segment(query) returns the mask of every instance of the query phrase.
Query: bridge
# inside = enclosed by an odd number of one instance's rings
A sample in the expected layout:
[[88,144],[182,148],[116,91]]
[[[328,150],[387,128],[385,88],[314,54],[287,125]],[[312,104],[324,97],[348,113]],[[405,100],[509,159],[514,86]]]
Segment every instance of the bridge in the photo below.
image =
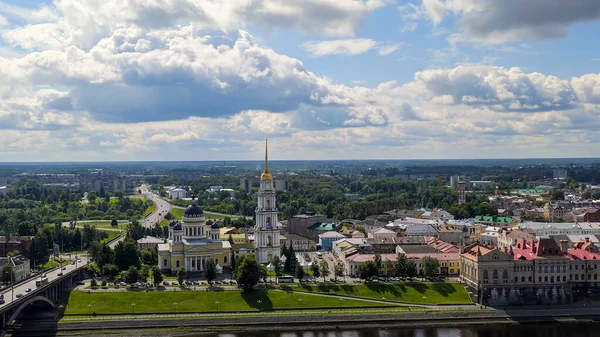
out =
[[[12,326],[23,310],[31,306],[43,306],[49,309],[55,308],[63,291],[71,291],[83,277],[83,267],[90,262],[90,258],[86,256],[82,256],[77,260],[73,261],[73,263],[46,271],[35,276],[25,279],[11,287],[4,289],[1,293],[4,299],[4,303],[0,305],[0,317],[2,325],[2,333],[0,333],[0,337],[4,336],[8,328]],[[36,281],[41,280],[42,274],[46,275],[48,282],[40,287],[36,286]],[[123,240],[125,236],[121,236],[112,240],[109,244],[112,249],[119,242]]]

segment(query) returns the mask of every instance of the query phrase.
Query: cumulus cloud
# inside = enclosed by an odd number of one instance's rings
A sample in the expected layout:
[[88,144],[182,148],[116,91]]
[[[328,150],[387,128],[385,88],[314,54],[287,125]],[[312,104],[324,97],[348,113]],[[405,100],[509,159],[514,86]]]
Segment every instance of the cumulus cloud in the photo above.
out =
[[303,44],[305,50],[315,57],[319,57],[329,55],[346,55],[351,56],[364,53],[374,48],[377,44],[376,40],[368,39],[347,39],[343,40],[332,40],[317,42],[314,41]]
[[587,74],[580,77],[576,77],[571,80],[572,85],[578,96],[582,102],[589,103],[600,104],[600,73],[595,74]]
[[549,1],[544,0],[422,0],[420,7],[410,4],[399,7],[402,17],[406,23],[414,25],[420,20],[429,20],[436,26],[448,15],[458,16],[460,32],[452,36],[452,41],[473,41],[483,43],[500,43],[523,40],[553,39],[565,37],[568,33],[570,27],[578,23],[600,19],[600,2],[595,0]]
[[438,102],[446,102],[454,104],[477,105],[485,105],[499,111],[534,111],[563,110],[573,108],[577,102],[577,97],[568,80],[564,80],[554,76],[545,75],[540,73],[526,73],[518,67],[507,69],[502,67],[486,66],[460,66],[453,69],[433,69],[415,73],[415,81],[406,85],[407,89],[427,99],[432,99]]

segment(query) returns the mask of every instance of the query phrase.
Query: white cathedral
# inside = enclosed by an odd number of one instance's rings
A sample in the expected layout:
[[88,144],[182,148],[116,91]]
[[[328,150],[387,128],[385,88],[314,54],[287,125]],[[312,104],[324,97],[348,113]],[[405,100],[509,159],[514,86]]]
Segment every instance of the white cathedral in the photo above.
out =
[[268,162],[268,146],[265,142],[265,166],[264,171],[261,176],[260,187],[258,193],[257,207],[255,212],[256,216],[255,236],[256,256],[257,262],[263,264],[268,264],[276,256],[280,256],[280,231],[278,227],[278,212],[276,202],[276,193],[273,182],[273,178],[269,171]]

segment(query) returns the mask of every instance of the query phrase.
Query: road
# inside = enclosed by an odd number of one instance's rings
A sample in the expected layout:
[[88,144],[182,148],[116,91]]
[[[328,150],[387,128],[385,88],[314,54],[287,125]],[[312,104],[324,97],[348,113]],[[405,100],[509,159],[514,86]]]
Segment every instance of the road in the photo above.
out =
[[143,195],[154,202],[156,206],[156,211],[149,215],[141,222],[142,226],[149,228],[152,228],[163,219],[166,215],[171,209],[171,204],[167,201],[163,199],[158,195],[149,190],[148,185],[143,185],[139,188]]
[[[26,296],[31,294],[36,288],[36,281],[40,280],[40,277],[36,277],[20,283],[16,285],[13,289],[9,288],[2,291],[4,298],[5,303],[0,305],[0,308],[10,305],[14,301],[21,300],[16,296],[19,294]],[[45,272],[49,283],[61,277],[57,274],[62,273],[62,275],[66,274],[76,269],[82,265],[88,263],[90,257],[84,256],[80,256],[81,262],[77,262],[77,260],[72,264],[70,263],[64,266],[62,271],[61,268],[56,268]],[[30,289],[32,290],[29,293],[25,290]]]

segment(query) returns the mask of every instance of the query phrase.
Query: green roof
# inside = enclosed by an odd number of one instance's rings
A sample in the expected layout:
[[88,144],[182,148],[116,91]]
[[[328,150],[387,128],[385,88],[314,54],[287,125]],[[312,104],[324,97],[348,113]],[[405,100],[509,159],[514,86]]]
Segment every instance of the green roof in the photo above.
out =
[[309,228],[313,230],[326,231],[331,231],[336,230],[337,227],[336,224],[332,223],[315,223]]
[[521,189],[514,191],[519,194],[542,194],[547,192],[546,190],[542,189]]
[[511,224],[513,221],[511,217],[507,217],[489,216],[475,216],[475,219],[479,221],[491,222],[499,224]]

